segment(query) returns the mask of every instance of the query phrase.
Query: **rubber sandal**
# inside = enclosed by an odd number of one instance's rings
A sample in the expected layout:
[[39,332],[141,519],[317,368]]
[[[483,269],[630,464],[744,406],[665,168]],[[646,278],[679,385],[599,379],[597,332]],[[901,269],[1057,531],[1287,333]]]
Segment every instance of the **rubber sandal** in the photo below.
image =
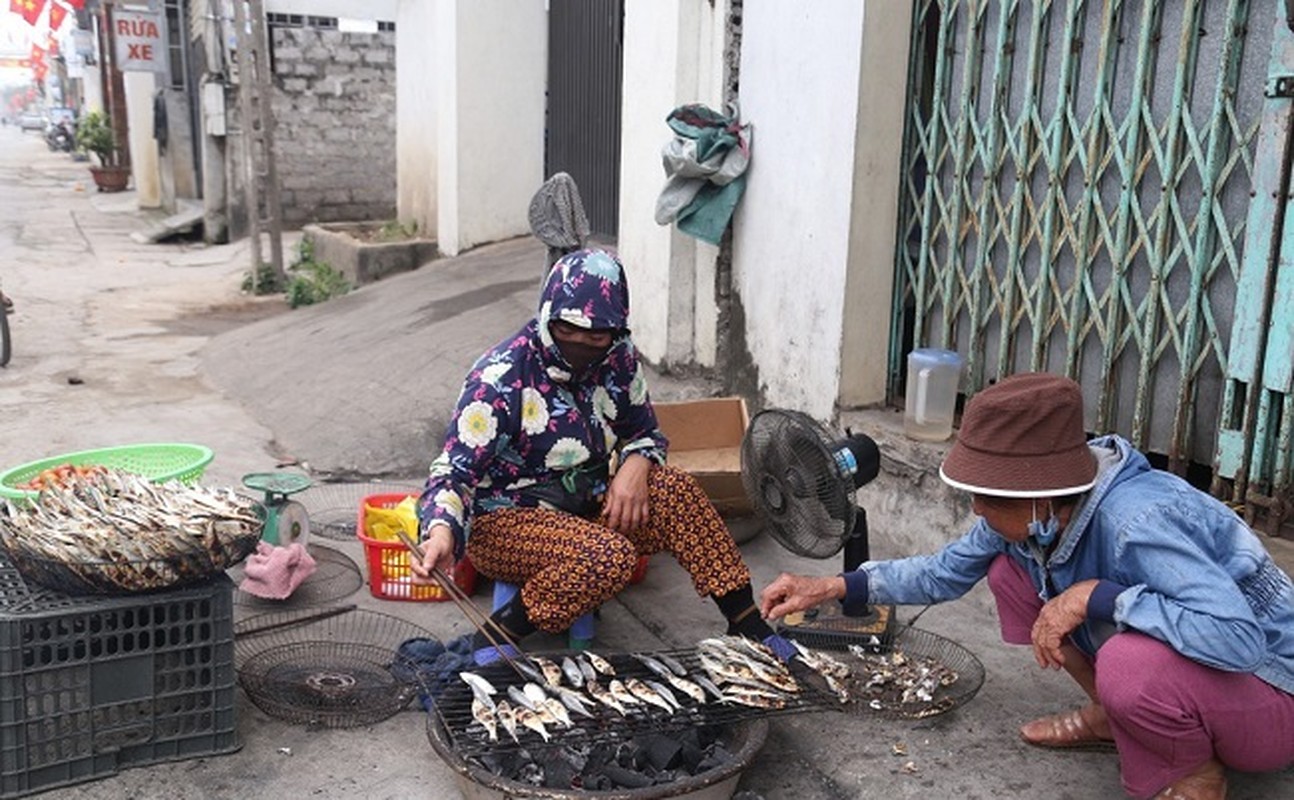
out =
[[1114,741],[1098,736],[1082,715],[1082,709],[1074,709],[1038,719],[1027,724],[1020,729],[1021,738],[1027,743],[1041,748],[1101,752],[1117,752]]

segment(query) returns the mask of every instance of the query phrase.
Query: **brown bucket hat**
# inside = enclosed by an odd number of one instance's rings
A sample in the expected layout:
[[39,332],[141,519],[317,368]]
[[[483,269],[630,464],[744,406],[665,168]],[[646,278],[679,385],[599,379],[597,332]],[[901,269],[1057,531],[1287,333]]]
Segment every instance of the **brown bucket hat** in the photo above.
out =
[[1059,496],[1085,491],[1095,484],[1097,464],[1087,444],[1084,427],[1082,393],[1078,384],[1067,378],[1046,373],[1024,373],[1004,379],[975,395],[965,408],[956,440],[940,467],[940,476],[952,487],[983,495],[1025,498]]

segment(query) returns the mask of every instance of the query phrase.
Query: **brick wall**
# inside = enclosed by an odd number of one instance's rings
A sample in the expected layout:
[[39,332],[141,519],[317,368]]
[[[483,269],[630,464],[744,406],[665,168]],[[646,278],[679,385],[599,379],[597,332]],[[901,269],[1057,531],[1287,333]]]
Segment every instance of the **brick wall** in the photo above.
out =
[[396,198],[395,32],[355,33],[309,27],[271,26],[274,85],[272,108],[276,123],[275,144],[285,226],[298,226],[310,222],[385,220],[395,218]]

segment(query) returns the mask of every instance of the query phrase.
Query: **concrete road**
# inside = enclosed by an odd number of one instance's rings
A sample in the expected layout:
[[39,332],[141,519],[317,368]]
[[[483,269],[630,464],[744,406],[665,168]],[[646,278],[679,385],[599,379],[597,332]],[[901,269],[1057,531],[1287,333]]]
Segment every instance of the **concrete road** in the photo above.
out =
[[[47,151],[38,137],[0,128],[0,283],[16,300],[14,361],[0,373],[0,466],[83,448],[142,441],[197,441],[217,450],[205,482],[236,486],[243,473],[286,468],[323,476],[419,480],[470,359],[532,312],[543,256],[540,246],[525,240],[497,244],[374,284],[323,306],[288,313],[278,299],[249,299],[238,292],[249,258],[243,246],[137,245],[128,236],[159,215],[133,208],[134,195],[95,195],[84,166]],[[928,610],[918,626],[958,642],[982,661],[988,675],[976,699],[957,711],[915,723],[823,712],[775,718],[758,761],[743,775],[740,788],[772,800],[843,800],[847,798],[1106,798],[1120,795],[1116,755],[1042,752],[1020,743],[1015,730],[1023,721],[1080,703],[1079,691],[1060,675],[1038,671],[1026,652],[1001,645],[988,593],[982,586],[961,601]],[[267,716],[238,692],[239,752],[132,769],[111,777],[46,793],[47,798],[119,799],[309,797],[320,798],[447,798],[459,796],[453,775],[428,746],[422,713],[410,709],[376,725],[352,729],[308,729]],[[878,412],[850,421],[879,440],[887,458],[882,476],[859,493],[872,521],[874,555],[887,556],[932,549],[966,522],[968,509],[936,479],[939,449],[905,445],[893,414]],[[668,558],[657,556],[644,582],[603,607],[597,646],[611,651],[684,647],[721,629],[719,612],[692,590],[685,574]],[[467,631],[463,616],[448,604],[382,602],[362,589],[348,599],[362,608],[408,619],[444,639]],[[742,544],[758,588],[784,570],[827,573],[839,563],[797,559],[764,534]],[[1294,797],[1294,778],[1287,774],[1232,777],[1232,798]],[[712,386],[659,374],[652,383],[658,399],[706,395]],[[327,543],[359,562],[363,554],[356,541]],[[562,641],[548,636],[534,647],[560,647]],[[898,617],[908,621],[920,610],[903,608]]]

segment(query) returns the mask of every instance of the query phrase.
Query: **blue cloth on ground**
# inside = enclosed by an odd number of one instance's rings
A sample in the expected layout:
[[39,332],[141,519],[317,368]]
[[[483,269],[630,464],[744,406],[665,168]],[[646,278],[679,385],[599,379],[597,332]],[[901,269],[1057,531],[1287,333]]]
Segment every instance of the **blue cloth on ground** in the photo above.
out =
[[471,641],[472,637],[469,633],[443,644],[436,639],[420,638],[406,640],[398,648],[391,667],[392,674],[399,680],[409,681],[418,687],[420,701],[425,709],[430,710],[436,698],[454,681],[458,679],[458,673],[476,667]]

